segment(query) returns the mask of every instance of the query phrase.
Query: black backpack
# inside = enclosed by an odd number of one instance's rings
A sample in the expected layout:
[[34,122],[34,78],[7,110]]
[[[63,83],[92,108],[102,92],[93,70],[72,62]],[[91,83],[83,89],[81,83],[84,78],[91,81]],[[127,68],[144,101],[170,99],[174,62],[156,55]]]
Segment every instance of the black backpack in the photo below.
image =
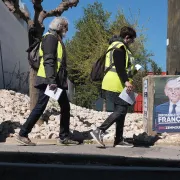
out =
[[90,75],[90,79],[93,81],[98,82],[99,80],[99,82],[103,80],[103,78],[106,74],[114,65],[114,63],[112,63],[105,71],[105,64],[106,54],[110,51],[115,49],[118,50],[118,48],[114,47],[111,48],[104,53],[94,64],[92,67]]
[[34,70],[38,70],[39,69],[40,61],[39,51],[40,43],[41,41],[37,39],[26,51],[27,53],[28,51],[28,60],[30,65]]

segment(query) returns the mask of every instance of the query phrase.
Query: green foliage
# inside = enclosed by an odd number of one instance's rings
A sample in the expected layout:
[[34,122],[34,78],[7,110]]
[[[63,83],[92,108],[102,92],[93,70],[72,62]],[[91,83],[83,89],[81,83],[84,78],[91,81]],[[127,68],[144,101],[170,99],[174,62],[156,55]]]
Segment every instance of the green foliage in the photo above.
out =
[[69,78],[76,84],[84,84],[87,79],[88,78],[92,63],[94,62],[94,60],[98,58],[108,46],[107,42],[107,38],[108,40],[106,29],[107,31],[107,22],[110,15],[109,13],[103,11],[102,6],[101,4],[95,3],[93,4],[95,5],[89,5],[87,9],[84,9],[84,15],[75,25],[77,31],[75,35],[72,39],[72,40],[67,42],[66,45],[68,54],[69,64],[69,73],[70,77]]
[[75,99],[77,104],[82,106],[87,107],[91,106],[92,102],[96,100],[99,93],[99,85],[90,82],[89,77],[92,65],[99,56],[104,53],[105,49],[107,49],[108,45],[107,40],[108,42],[108,20],[110,16],[110,13],[103,11],[102,4],[96,3],[92,4],[94,5],[89,5],[88,8],[84,9],[84,15],[75,25],[77,31],[75,35],[70,42],[68,40],[66,44],[69,62],[68,60],[68,68],[69,78],[76,86],[76,92]]
[[143,34],[144,28],[140,28],[138,25],[138,19],[130,20],[125,17],[123,11],[119,10],[114,21],[110,22],[111,13],[104,10],[101,3],[95,2],[94,4],[90,4],[84,9],[84,13],[83,17],[78,20],[75,24],[76,32],[73,38],[67,41],[66,43],[68,59],[68,68],[69,78],[75,85],[75,92],[76,92],[74,100],[76,104],[81,106],[90,108],[95,100],[97,99],[101,85],[90,82],[89,77],[91,69],[93,64],[106,50],[109,45],[108,42],[110,38],[114,35],[119,35],[120,30],[124,25],[128,25],[134,27],[138,32],[138,36],[135,42],[131,48],[138,63],[140,63],[147,71],[149,66],[149,59],[152,54],[148,54],[144,46],[144,43],[146,40]]
[[92,85],[92,84],[88,82],[86,83],[85,83],[76,87],[76,91],[75,95],[73,99],[73,103],[87,108],[92,108],[93,104],[97,98],[98,92],[97,87]]
[[133,84],[135,88],[135,91],[138,93],[142,93],[142,86],[143,80],[142,82],[143,78],[144,77],[148,74],[147,73],[146,71],[140,71],[140,72],[136,74],[133,78]]
[[162,71],[162,68],[161,67],[157,67],[159,66],[152,60],[150,60],[151,67],[151,71],[156,75],[160,75]]

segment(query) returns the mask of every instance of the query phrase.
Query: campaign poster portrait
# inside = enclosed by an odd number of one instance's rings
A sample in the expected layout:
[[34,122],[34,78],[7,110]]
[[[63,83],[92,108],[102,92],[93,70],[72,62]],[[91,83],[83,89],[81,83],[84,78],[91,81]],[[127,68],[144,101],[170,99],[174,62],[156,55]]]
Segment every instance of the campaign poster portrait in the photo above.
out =
[[153,129],[157,132],[161,133],[165,132],[169,133],[180,132],[180,76],[167,76],[161,77],[163,76],[159,77],[154,78],[155,85],[154,83],[154,100]]

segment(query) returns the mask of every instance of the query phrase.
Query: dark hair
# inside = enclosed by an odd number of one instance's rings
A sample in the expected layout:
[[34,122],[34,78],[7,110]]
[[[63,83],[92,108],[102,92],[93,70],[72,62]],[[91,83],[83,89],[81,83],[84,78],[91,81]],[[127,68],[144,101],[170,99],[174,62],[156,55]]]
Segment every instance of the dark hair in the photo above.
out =
[[125,38],[127,35],[131,38],[136,38],[136,32],[133,28],[126,26],[125,26],[121,28],[120,32],[120,36],[121,38]]

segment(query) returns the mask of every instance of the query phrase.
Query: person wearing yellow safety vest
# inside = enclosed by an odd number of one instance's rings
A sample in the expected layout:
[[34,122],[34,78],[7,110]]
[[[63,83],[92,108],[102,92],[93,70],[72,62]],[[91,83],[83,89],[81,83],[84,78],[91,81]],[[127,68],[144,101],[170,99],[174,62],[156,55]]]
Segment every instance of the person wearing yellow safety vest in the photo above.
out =
[[[20,143],[24,145],[34,146],[36,144],[32,142],[28,137],[28,135],[42,114],[46,107],[50,97],[45,94],[44,93],[49,84],[49,89],[55,91],[59,86],[60,78],[59,71],[62,60],[66,65],[66,53],[64,45],[62,39],[68,31],[68,22],[66,18],[62,17],[57,17],[52,20],[49,26],[49,31],[44,35],[40,44],[39,52],[40,60],[40,65],[37,74],[36,82],[35,86],[39,91],[39,95],[37,103],[24,124],[22,126],[18,136],[17,136],[16,140]],[[71,139],[69,135],[70,115],[70,105],[66,91],[67,88],[65,87],[62,92],[60,97],[58,101],[61,109],[60,124],[60,130],[58,144],[69,145],[73,144],[78,144],[78,142]]]
[[127,93],[131,92],[133,89],[132,81],[132,77],[135,73],[134,59],[129,49],[129,45],[133,43],[136,36],[136,32],[133,28],[125,26],[125,27],[121,28],[119,36],[113,37],[110,41],[110,45],[108,49],[113,47],[118,48],[107,53],[105,63],[105,69],[109,67],[114,63],[112,67],[105,75],[102,82],[102,92],[103,98],[105,98],[107,103],[111,103],[114,108],[114,112],[98,127],[94,130],[90,132],[91,135],[94,139],[98,143],[102,146],[106,146],[103,142],[103,136],[106,130],[114,123],[116,123],[116,131],[114,143],[113,147],[117,147],[121,146],[126,147],[132,146],[132,145],[124,141],[123,136],[123,132],[125,117],[126,116],[129,104],[123,100],[119,98],[120,94],[125,87],[127,87]]

